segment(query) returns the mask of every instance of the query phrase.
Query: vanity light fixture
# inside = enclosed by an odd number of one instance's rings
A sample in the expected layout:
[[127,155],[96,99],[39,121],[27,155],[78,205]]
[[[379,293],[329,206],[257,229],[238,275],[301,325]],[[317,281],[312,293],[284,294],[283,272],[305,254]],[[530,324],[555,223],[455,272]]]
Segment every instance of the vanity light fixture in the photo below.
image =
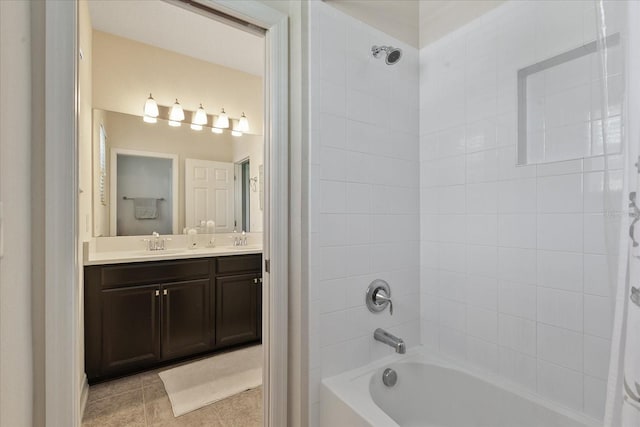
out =
[[200,106],[193,116],[193,120],[191,125],[191,129],[194,130],[200,131],[203,129],[203,125],[207,124],[208,120],[206,112],[203,107],[201,103]]
[[143,118],[144,122],[151,123],[156,123],[159,112],[158,106],[155,100],[150,92],[149,98],[145,101]]
[[244,112],[243,112],[239,120],[238,127],[237,125],[237,130],[244,133],[249,132],[249,123],[247,118]]
[[229,128],[229,118],[224,109],[223,107],[221,111],[222,112],[218,115],[217,119],[214,124],[214,127],[221,129],[225,129]]
[[169,125],[175,127],[181,126],[181,123],[185,118],[184,112],[176,97],[175,102],[171,108],[169,116]]

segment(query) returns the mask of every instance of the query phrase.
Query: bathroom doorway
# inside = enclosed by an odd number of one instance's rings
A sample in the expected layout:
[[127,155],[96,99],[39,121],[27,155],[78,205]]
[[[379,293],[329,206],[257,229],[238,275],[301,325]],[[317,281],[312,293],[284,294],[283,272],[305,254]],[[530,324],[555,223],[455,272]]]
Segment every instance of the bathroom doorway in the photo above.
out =
[[[58,40],[68,51],[66,56],[57,50],[59,60],[50,62],[45,71],[47,81],[63,81],[54,89],[78,94],[78,104],[67,110],[49,102],[44,110],[52,122],[69,124],[72,117],[73,127],[48,127],[46,144],[60,148],[57,152],[47,150],[46,165],[53,175],[60,172],[47,189],[47,199],[55,194],[66,195],[60,199],[72,201],[71,205],[52,206],[46,227],[61,226],[54,234],[60,237],[60,245],[78,248],[67,253],[51,246],[46,247],[48,263],[63,266],[57,269],[48,269],[46,300],[47,318],[46,335],[51,338],[46,341],[46,424],[78,426],[86,400],[82,379],[77,381],[78,373],[84,370],[80,346],[83,326],[82,289],[79,272],[82,264],[80,244],[88,233],[90,238],[94,227],[87,227],[91,222],[77,210],[83,202],[83,194],[92,194],[91,188],[82,188],[78,195],[77,189],[87,171],[80,163],[81,153],[77,152],[82,132],[78,117],[83,108],[76,77],[79,72],[75,57],[87,58],[76,38],[79,28],[77,3],[69,3],[57,8],[46,8],[44,20],[47,24],[47,40]],[[287,61],[288,37],[286,16],[258,2],[239,2],[233,5],[223,1],[193,2],[169,2],[199,16],[211,14],[215,21],[226,20],[236,27],[244,25],[248,28],[258,29],[264,33],[265,56],[264,79],[264,168],[265,198],[263,218],[264,229],[262,277],[264,364],[264,426],[284,425],[286,421],[286,336],[278,336],[272,332],[287,329],[287,203],[288,199],[287,120]],[[55,91],[48,84],[45,92]],[[64,62],[64,58],[74,58],[73,62]],[[68,310],[68,306],[76,306],[78,310]],[[66,154],[68,159],[59,161]],[[272,170],[279,172],[271,176]]]

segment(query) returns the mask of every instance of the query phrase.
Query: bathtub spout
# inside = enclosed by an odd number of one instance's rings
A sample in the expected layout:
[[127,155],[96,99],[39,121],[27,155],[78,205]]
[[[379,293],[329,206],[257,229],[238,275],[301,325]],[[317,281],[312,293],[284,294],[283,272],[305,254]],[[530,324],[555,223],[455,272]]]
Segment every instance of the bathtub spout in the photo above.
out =
[[390,346],[394,348],[396,352],[400,354],[405,354],[406,348],[404,341],[400,338],[399,338],[380,328],[377,328],[374,332],[374,339]]

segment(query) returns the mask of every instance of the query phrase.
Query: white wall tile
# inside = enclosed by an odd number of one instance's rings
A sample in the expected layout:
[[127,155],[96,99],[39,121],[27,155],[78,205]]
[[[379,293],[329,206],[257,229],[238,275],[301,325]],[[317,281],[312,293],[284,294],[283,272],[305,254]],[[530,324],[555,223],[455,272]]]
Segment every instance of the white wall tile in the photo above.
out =
[[537,293],[536,286],[532,285],[521,284],[505,281],[499,281],[498,304],[499,312],[513,316],[517,316],[536,321],[537,315],[536,311],[537,303]]
[[471,244],[482,245],[496,245],[498,236],[498,219],[496,214],[484,214],[482,215],[466,215],[466,241]]
[[584,335],[584,373],[595,378],[606,379],[608,378],[608,373],[610,357],[611,343],[609,340],[588,335]]
[[498,356],[498,346],[494,343],[489,342],[479,339],[477,339],[472,336],[467,336],[467,360],[472,363],[492,373],[497,373],[499,361]]
[[582,174],[571,174],[567,175],[563,175],[538,178],[538,186],[537,193],[538,197],[537,206],[538,212],[547,213],[559,213],[582,212],[583,208]]
[[539,214],[537,220],[538,231],[537,240],[538,249],[574,252],[581,252],[583,249],[583,218],[582,214]]
[[466,291],[467,299],[466,301],[469,307],[477,307],[496,312],[498,305],[498,282],[496,278],[471,275],[471,274],[466,277]]
[[597,419],[603,419],[605,414],[606,394],[606,380],[594,378],[588,376],[584,376],[584,412]]
[[537,227],[535,214],[502,214],[498,216],[498,244],[503,247],[528,248],[536,248],[536,241],[537,237],[536,233]]
[[519,352],[503,347],[499,347],[499,373],[503,376],[531,390],[536,390],[537,386],[537,368],[536,359]]
[[499,213],[532,213],[536,212],[536,179],[523,179],[521,180],[512,180],[499,182],[498,187],[498,193]]
[[509,281],[526,284],[535,284],[536,280],[537,270],[536,251],[532,249],[508,248],[498,248],[498,278],[505,281]]
[[512,316],[500,314],[498,327],[499,335],[499,344],[504,347],[532,356],[536,356],[536,325],[534,321]]
[[581,411],[583,406],[583,378],[581,373],[538,359],[537,366],[538,366],[537,377],[538,391],[544,395],[548,396],[557,401],[574,409]]
[[485,214],[497,213],[498,203],[498,190],[497,183],[493,182],[488,183],[484,183],[470,184],[466,185],[466,209],[468,213]]
[[537,354],[538,358],[545,360],[570,369],[582,371],[583,367],[583,335],[569,330],[539,323],[537,327]]
[[467,271],[470,275],[474,275],[492,278],[498,277],[498,248],[494,246],[468,245],[466,249],[467,253],[466,259]]
[[538,251],[537,257],[538,269],[537,279],[540,286],[577,292],[582,292],[583,288],[583,254],[579,253],[548,251]]
[[582,323],[583,315],[583,297],[581,293],[570,292],[546,288],[537,288],[537,320],[542,323],[572,330],[578,332],[583,332],[583,327]]
[[466,329],[468,334],[477,338],[493,343],[498,343],[498,320],[497,313],[494,311],[486,310],[481,308],[469,307],[467,309],[467,325]]
[[584,332],[587,334],[597,336],[603,338],[610,339],[613,325],[613,316],[611,304],[609,298],[591,295],[584,295]]

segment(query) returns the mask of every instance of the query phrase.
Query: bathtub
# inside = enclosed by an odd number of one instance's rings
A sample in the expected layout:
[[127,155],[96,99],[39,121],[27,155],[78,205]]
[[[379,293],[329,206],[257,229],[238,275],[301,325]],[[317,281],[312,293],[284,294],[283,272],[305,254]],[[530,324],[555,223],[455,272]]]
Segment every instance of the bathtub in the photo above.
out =
[[[596,427],[601,425],[596,420],[577,413],[540,397],[500,378],[477,374],[473,370],[427,354],[419,347],[410,350],[405,356],[394,356],[322,381],[321,388],[320,427],[561,427]],[[382,381],[382,372],[387,368],[393,368],[397,374],[397,383],[392,387],[385,386]]]

